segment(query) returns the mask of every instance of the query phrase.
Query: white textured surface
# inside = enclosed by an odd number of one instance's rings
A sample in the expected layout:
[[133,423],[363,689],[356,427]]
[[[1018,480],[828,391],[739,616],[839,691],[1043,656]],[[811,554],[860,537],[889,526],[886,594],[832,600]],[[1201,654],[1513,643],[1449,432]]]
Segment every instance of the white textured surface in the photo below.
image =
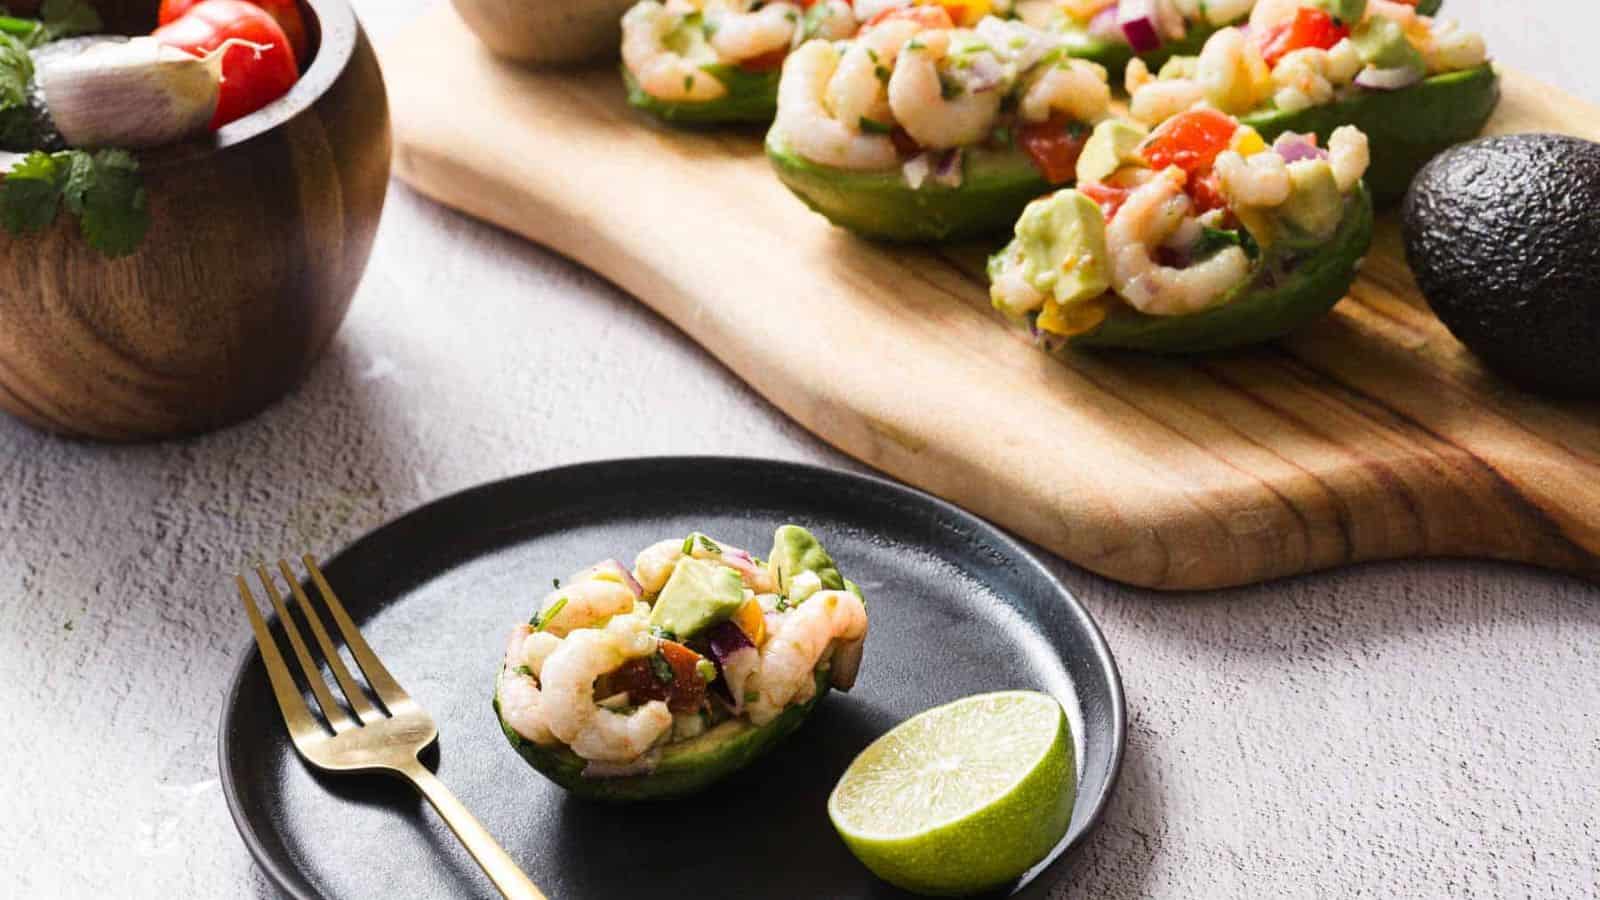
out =
[[[849,464],[795,427],[674,330],[596,277],[539,249],[440,209],[395,186],[370,270],[345,331],[304,388],[254,422],[200,440],[139,448],[86,447],[0,421],[0,704],[0,897],[228,897],[271,894],[232,830],[215,777],[215,723],[226,675],[247,634],[226,578],[258,552],[330,551],[369,528],[422,502],[481,481],[571,461],[639,454],[713,452]],[[1371,566],[1201,597],[1158,595],[1120,587],[1063,565],[1059,569],[1097,615],[1121,663],[1132,713],[1127,768],[1106,822],[1080,857],[1067,896],[1572,896],[1599,893],[1600,821],[1600,596],[1594,587],[1532,571],[1490,564],[1430,562]],[[1600,101],[1600,62],[1592,51],[1600,14],[1591,3],[1496,4],[1450,0],[1455,15],[1487,32],[1499,58]],[[395,31],[427,0],[356,0],[376,41]]]

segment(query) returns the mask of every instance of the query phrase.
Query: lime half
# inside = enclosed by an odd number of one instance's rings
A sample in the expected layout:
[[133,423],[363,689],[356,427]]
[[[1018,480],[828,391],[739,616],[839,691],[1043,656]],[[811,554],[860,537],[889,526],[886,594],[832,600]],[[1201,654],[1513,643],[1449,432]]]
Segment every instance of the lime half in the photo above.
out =
[[1070,727],[1061,705],[1049,695],[1023,690],[976,695],[926,711],[897,726],[867,747],[850,765],[829,797],[829,817],[848,847],[874,874],[902,888],[924,894],[955,895],[974,893],[1010,882],[1045,857],[1068,830],[1076,790],[1076,767]]

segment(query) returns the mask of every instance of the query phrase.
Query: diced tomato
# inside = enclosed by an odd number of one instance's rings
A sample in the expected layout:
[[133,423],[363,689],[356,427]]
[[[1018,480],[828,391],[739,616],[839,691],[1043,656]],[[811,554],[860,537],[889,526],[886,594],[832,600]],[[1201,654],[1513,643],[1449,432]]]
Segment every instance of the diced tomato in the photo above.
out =
[[1074,180],[1076,164],[1088,137],[1088,130],[1075,120],[1059,113],[1042,123],[1032,123],[1021,127],[1017,135],[1018,143],[1051,185],[1058,185]]
[[914,156],[922,151],[921,147],[910,134],[897,125],[890,133],[890,139],[900,156],[904,158]]
[[775,71],[781,69],[788,53],[788,47],[782,47],[745,60],[739,63],[739,67],[745,71],[752,73],[763,73]]
[[1155,130],[1141,146],[1140,153],[1151,169],[1160,170],[1174,164],[1188,173],[1209,171],[1218,155],[1229,147],[1232,138],[1238,127],[1234,119],[1214,109],[1200,108],[1183,113],[1168,120]]
[[[631,704],[640,704],[653,700],[664,700],[673,713],[687,713],[699,709],[704,700],[707,686],[697,669],[701,656],[689,648],[677,642],[662,640],[658,642],[659,660],[664,660],[670,670],[671,681],[663,680],[666,673],[655,656],[632,659],[604,677],[605,685],[599,690],[609,694],[626,690]],[[597,692],[597,697],[603,699],[603,695]]]
[[1133,189],[1116,187],[1099,182],[1086,182],[1078,185],[1075,189],[1100,206],[1107,222],[1113,218],[1131,194]]
[[875,15],[865,24],[864,28],[870,27],[884,21],[895,19],[903,19],[916,22],[926,29],[954,29],[954,21],[944,7],[932,5],[896,7],[884,10]]
[[1324,10],[1303,6],[1298,9],[1293,20],[1263,30],[1258,38],[1261,55],[1268,66],[1274,66],[1284,56],[1293,51],[1306,48],[1330,49],[1351,33],[1349,28],[1337,22]]
[[1217,209],[1226,209],[1228,205],[1221,191],[1220,178],[1215,172],[1208,172],[1201,176],[1189,179],[1186,188],[1195,208],[1194,213],[1198,215]]

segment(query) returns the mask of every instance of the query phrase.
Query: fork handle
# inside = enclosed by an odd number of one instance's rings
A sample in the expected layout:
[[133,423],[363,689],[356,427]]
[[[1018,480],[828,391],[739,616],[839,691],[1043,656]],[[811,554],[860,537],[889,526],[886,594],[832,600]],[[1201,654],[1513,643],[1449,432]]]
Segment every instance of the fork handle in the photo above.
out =
[[414,760],[399,770],[432,805],[506,900],[546,900],[546,898],[488,831],[438,778],[418,761]]

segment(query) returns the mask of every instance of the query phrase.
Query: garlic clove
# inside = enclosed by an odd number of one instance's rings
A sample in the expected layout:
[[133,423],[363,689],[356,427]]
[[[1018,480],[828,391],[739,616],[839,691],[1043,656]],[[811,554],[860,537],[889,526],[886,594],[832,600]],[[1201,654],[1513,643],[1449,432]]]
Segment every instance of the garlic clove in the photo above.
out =
[[126,41],[95,42],[75,53],[50,55],[36,60],[36,79],[47,110],[67,146],[88,148],[103,147],[148,148],[177,142],[207,133],[219,96],[219,61],[211,56],[201,58],[143,35]]

